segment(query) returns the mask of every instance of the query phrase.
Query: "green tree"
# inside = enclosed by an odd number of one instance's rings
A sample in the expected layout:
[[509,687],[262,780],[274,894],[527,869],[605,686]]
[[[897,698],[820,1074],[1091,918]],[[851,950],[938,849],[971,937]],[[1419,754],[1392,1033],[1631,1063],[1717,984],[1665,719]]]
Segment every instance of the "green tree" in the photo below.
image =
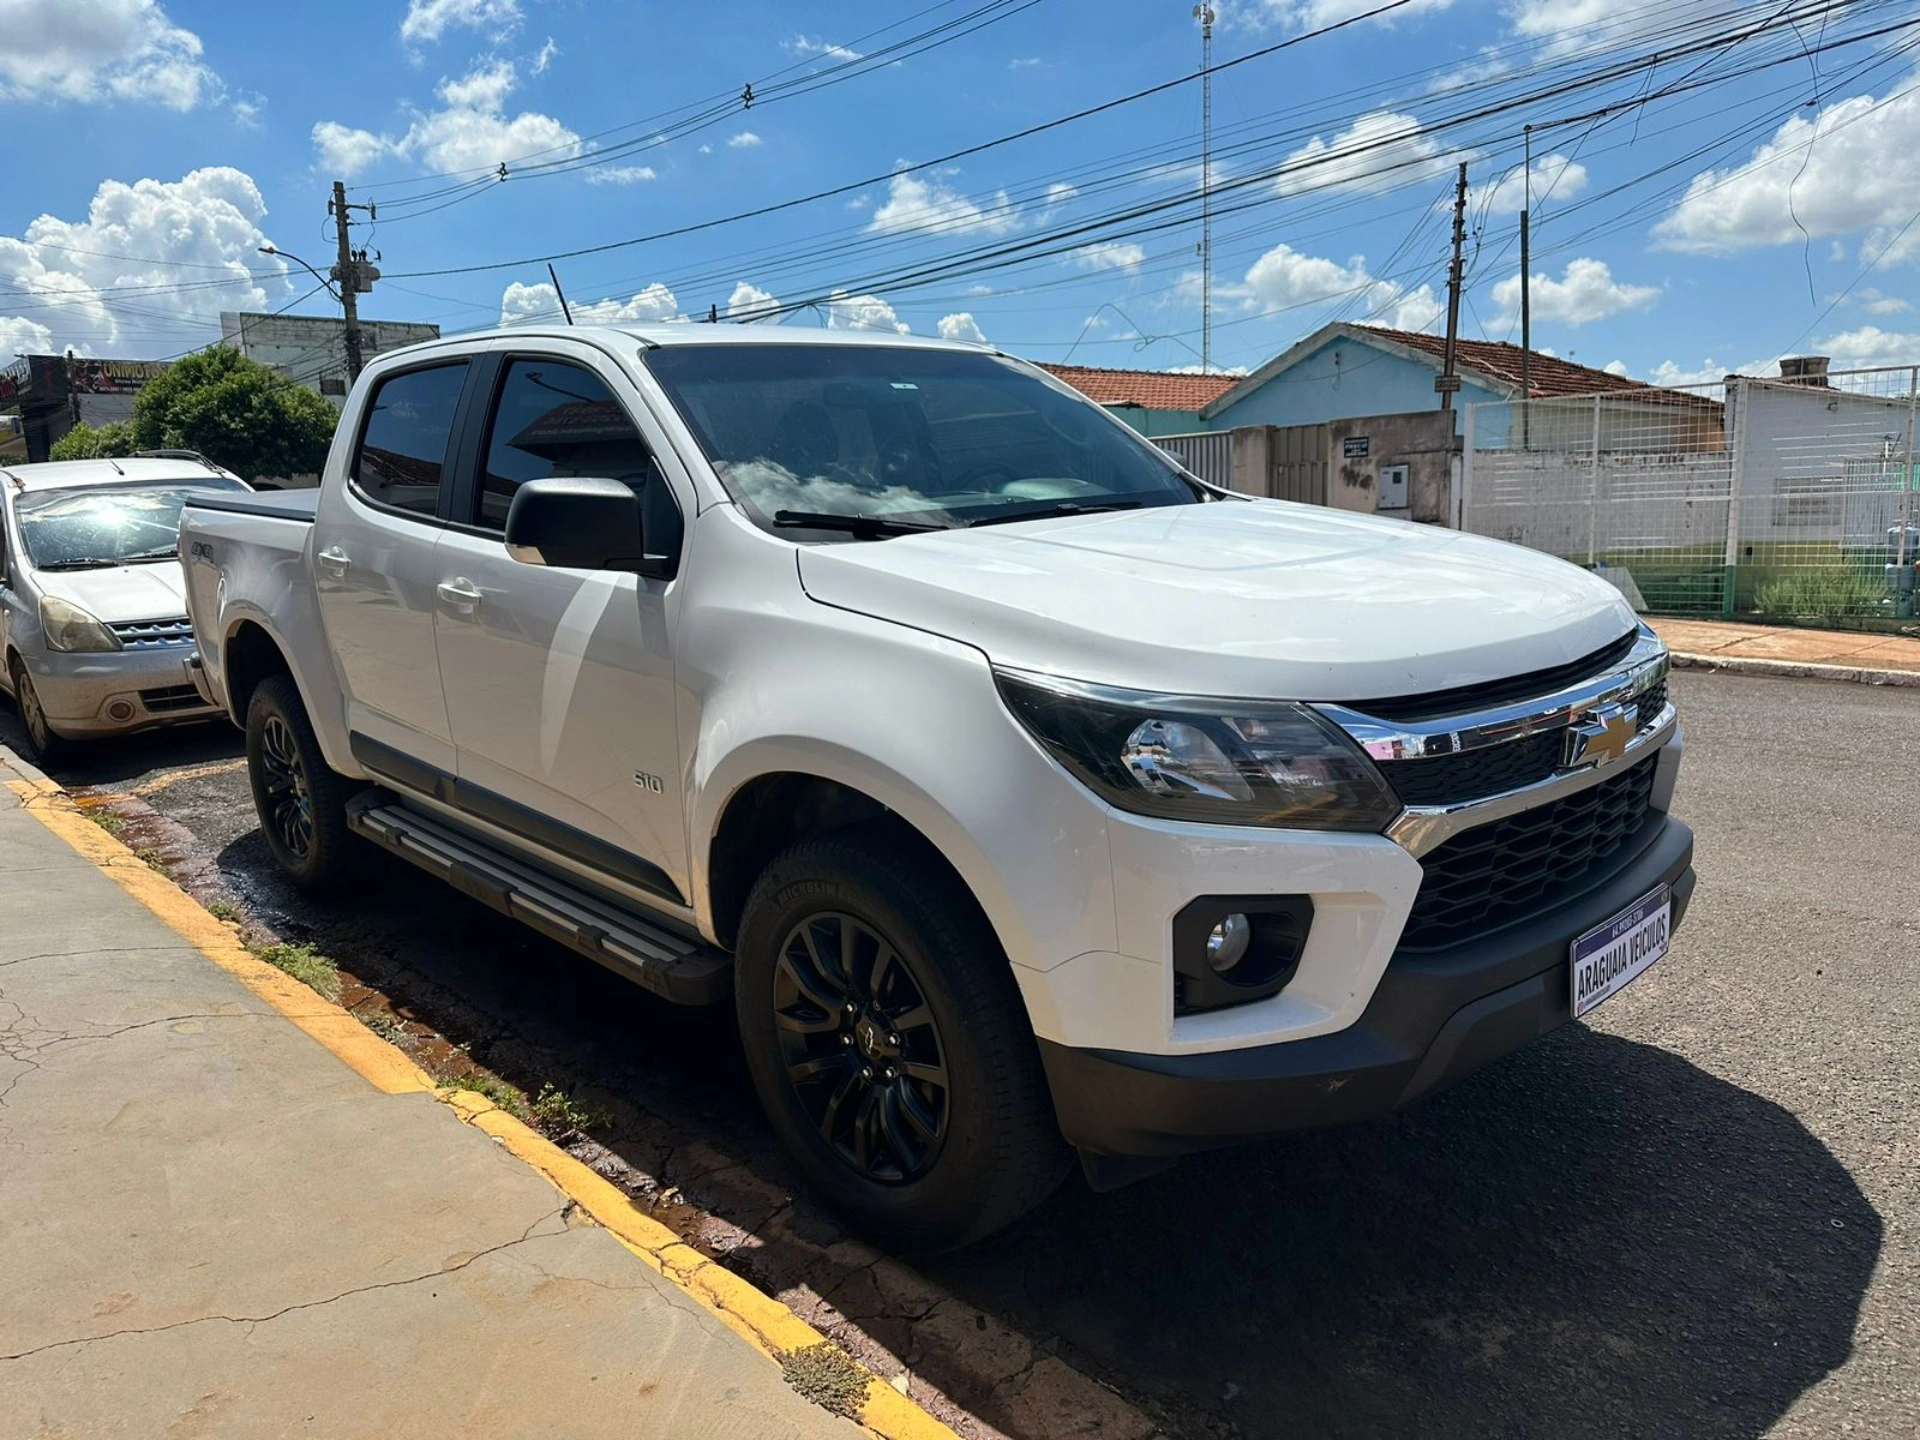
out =
[[49,459],[58,461],[130,456],[138,448],[132,422],[113,422],[97,427],[82,424],[78,425],[50,447]]
[[135,402],[134,434],[140,449],[182,448],[193,450],[248,479],[283,478],[319,472],[335,431],[336,412],[320,395],[288,381],[229,346],[216,346],[181,359],[140,390]]

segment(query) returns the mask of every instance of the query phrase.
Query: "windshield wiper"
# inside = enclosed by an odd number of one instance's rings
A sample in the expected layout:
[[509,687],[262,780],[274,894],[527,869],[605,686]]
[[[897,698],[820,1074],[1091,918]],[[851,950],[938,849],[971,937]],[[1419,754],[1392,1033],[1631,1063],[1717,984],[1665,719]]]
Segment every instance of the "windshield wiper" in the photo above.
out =
[[1085,503],[1066,501],[1031,509],[1024,509],[1009,514],[991,514],[966,521],[967,528],[1016,522],[1040,518],[1053,518],[1093,514],[1142,508],[1141,501],[1125,500],[1107,502]]
[[845,532],[858,539],[877,539],[898,535],[939,531],[955,528],[944,524],[898,520],[872,514],[840,514],[786,510],[775,512],[773,523],[776,527],[817,529]]
[[121,558],[97,557],[79,557],[70,559],[49,562],[36,566],[43,571],[59,571],[117,567],[128,562]]

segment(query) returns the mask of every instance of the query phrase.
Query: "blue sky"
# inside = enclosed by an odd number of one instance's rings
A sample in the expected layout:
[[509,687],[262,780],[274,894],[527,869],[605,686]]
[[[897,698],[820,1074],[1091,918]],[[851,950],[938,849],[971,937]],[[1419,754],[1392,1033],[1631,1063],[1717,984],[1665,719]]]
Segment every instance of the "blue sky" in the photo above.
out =
[[[1200,85],[1195,82],[942,165],[926,162],[1196,71],[1201,39],[1188,0],[905,0],[592,4],[587,0],[334,0],[325,7],[204,0],[0,0],[0,107],[14,139],[0,211],[0,346],[134,356],[175,355],[216,337],[220,309],[330,310],[304,270],[257,253],[265,241],[325,269],[333,257],[325,195],[336,176],[380,213],[355,229],[387,273],[362,313],[465,329],[552,313],[543,254],[619,245],[557,262],[577,316],[651,320],[796,306],[781,323],[859,325],[981,338],[1040,360],[1168,370],[1200,363]],[[1214,362],[1251,368],[1332,317],[1437,329],[1444,297],[1449,189],[1463,159],[1472,185],[1465,335],[1516,339],[1522,127],[1534,125],[1534,337],[1537,346],[1646,379],[1694,379],[1820,350],[1841,366],[1919,361],[1920,165],[1914,0],[1664,0],[1415,0],[1327,35],[1313,33],[1372,8],[1362,0],[1216,0],[1215,63],[1294,41],[1215,77]],[[850,185],[843,194],[677,237],[619,243]]]

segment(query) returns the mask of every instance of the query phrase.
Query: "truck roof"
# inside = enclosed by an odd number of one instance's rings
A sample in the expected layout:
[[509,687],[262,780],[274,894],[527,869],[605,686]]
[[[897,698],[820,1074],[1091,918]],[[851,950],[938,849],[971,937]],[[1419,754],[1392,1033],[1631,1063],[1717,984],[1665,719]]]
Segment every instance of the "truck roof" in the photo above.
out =
[[239,478],[209,461],[183,453],[179,455],[125,457],[116,459],[93,459],[10,465],[0,469],[0,477],[19,492],[144,482],[155,483],[203,481],[212,478],[235,480]]
[[399,353],[463,348],[500,339],[582,340],[615,349],[637,342],[648,348],[717,344],[789,344],[916,348],[977,353],[996,353],[995,347],[931,337],[870,330],[832,330],[814,327],[756,324],[681,322],[646,326],[611,326],[547,324],[509,326],[462,333],[380,353],[382,362]]

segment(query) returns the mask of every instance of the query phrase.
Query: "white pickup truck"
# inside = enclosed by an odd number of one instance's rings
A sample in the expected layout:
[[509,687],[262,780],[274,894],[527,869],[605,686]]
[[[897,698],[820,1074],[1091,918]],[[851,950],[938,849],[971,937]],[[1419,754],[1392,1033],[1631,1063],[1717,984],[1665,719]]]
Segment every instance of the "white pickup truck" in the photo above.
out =
[[1050,1193],[1077,1150],[1095,1187],[1117,1185],[1197,1149],[1393,1112],[1592,1008],[1664,954],[1694,886],[1691,833],[1669,813],[1682,746],[1661,644],[1607,583],[1559,560],[1460,533],[1219,493],[1045,373],[988,349],[889,336],[682,324],[649,330],[522,328],[383,354],[351,392],[317,496],[194,496],[180,533],[202,684],[245,731],[253,791],[271,852],[294,881],[317,888],[368,862],[413,864],[678,1003],[734,1003],[748,1063],[772,1125],[820,1192],[877,1234],[918,1245],[957,1246],[1001,1226]]

